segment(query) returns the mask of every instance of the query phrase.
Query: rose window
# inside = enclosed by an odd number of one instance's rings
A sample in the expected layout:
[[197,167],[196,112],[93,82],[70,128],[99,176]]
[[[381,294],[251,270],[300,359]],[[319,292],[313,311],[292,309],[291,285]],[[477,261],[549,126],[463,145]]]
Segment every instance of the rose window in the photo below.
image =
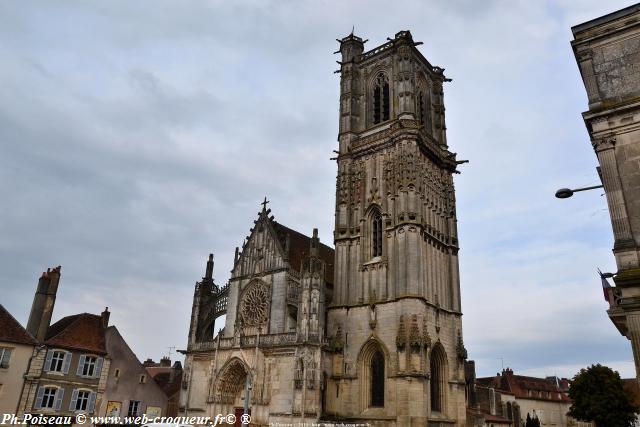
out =
[[267,288],[262,284],[255,284],[245,291],[240,308],[242,319],[244,324],[250,326],[255,326],[265,323],[268,317],[268,299]]

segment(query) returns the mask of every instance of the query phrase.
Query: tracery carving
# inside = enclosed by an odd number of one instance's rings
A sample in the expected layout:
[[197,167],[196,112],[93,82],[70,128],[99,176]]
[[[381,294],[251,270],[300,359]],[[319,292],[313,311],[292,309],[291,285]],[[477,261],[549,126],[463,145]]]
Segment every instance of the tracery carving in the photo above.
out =
[[263,281],[255,281],[249,285],[243,294],[240,306],[240,313],[243,325],[250,326],[258,326],[263,324],[267,321],[269,313],[269,288]]
[[413,314],[411,318],[411,322],[409,330],[409,346],[414,350],[419,350],[422,345],[422,338],[418,328],[417,315]]
[[399,319],[399,323],[396,338],[396,345],[399,351],[403,351],[407,343],[407,337],[404,319],[405,318],[402,314]]

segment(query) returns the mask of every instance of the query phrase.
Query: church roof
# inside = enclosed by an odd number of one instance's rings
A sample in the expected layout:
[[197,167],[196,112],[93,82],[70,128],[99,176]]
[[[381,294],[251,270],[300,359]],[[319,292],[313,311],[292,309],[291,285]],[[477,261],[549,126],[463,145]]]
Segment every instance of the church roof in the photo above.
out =
[[37,343],[33,336],[27,332],[25,328],[0,304],[0,341],[19,344],[34,345]]
[[[289,239],[288,252],[288,256],[290,267],[299,272],[301,268],[304,258],[308,256],[310,251],[311,238],[301,233],[287,227],[273,220],[272,224],[284,249],[286,246],[287,235]],[[333,284],[334,264],[334,249],[324,244],[320,243],[319,248],[319,256],[325,263],[325,281],[330,284]]]

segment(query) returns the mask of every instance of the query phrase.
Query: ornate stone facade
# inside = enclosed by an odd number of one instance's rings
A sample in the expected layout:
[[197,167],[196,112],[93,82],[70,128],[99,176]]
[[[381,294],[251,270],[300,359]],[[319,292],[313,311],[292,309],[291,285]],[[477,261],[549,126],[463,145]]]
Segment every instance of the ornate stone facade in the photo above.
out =
[[[352,34],[339,41],[341,57],[339,150],[337,158],[335,251],[319,243],[316,232],[310,239],[275,222],[264,207],[244,245],[237,252],[229,285],[220,289],[211,281],[212,259],[202,283],[196,284],[182,403],[187,414],[239,413],[249,388],[252,423],[338,420],[388,426],[465,425],[465,390],[464,361],[466,357],[462,333],[455,203],[453,179],[458,161],[447,145],[443,95],[444,69],[431,65],[417,49],[409,31],[402,31],[383,45],[364,53],[364,41]],[[226,326],[215,338],[212,329],[216,316],[227,313]]]
[[607,285],[605,291],[610,307],[607,313],[620,332],[631,341],[636,367],[636,374],[640,374],[640,161],[640,65],[640,5],[636,4],[571,28],[575,39],[571,42],[589,100],[589,110],[582,114],[599,164],[599,172],[605,191],[612,225],[614,241],[613,248],[618,271],[613,278],[616,286],[612,288]]

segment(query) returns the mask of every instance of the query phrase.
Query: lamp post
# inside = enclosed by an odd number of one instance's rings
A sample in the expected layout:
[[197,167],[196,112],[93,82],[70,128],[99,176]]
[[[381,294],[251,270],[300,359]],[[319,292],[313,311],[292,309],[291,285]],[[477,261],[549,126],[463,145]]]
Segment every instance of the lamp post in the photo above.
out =
[[556,197],[560,199],[563,199],[571,197],[576,192],[590,190],[599,188],[603,188],[603,185],[596,185],[598,186],[593,186],[581,188],[576,189],[562,188],[556,191],[555,196]]

